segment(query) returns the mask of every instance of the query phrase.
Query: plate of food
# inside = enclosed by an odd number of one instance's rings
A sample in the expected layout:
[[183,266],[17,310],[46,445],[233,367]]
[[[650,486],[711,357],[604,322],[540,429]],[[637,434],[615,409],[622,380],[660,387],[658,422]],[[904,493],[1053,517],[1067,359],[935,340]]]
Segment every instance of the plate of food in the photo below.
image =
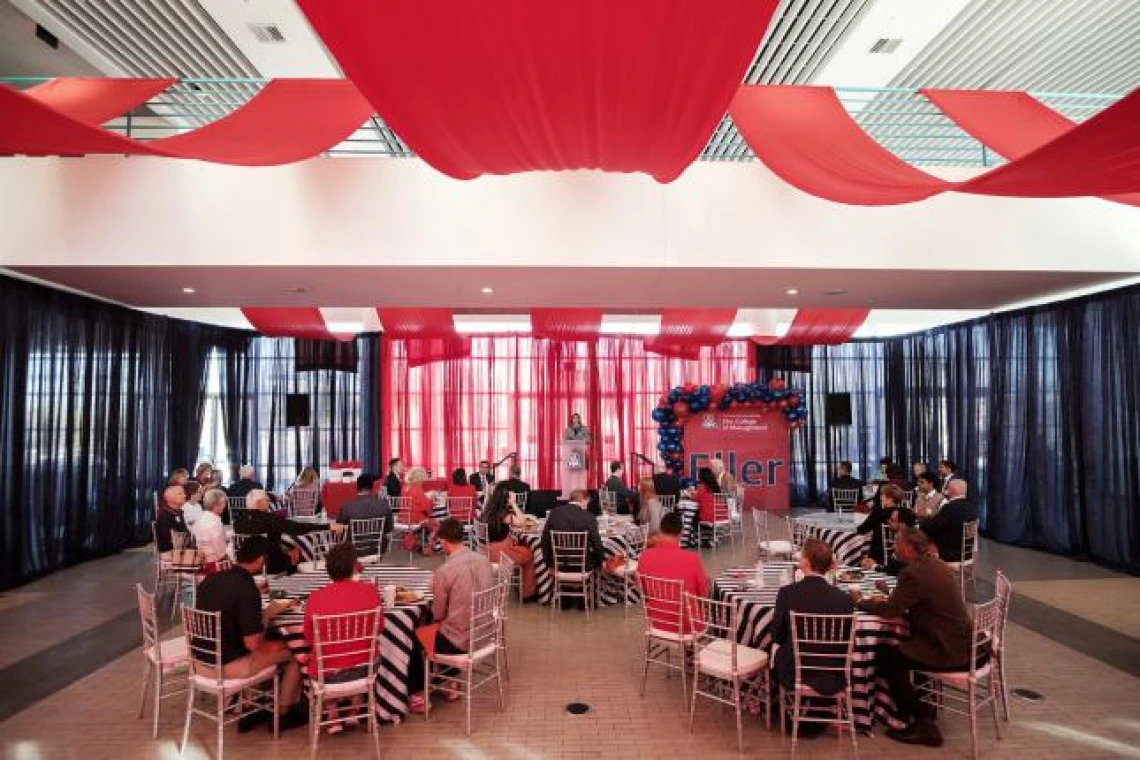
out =
[[870,594],[865,598],[875,602],[884,602],[888,600],[889,596],[879,591],[875,591]]
[[412,604],[421,601],[425,595],[421,592],[400,587],[398,587],[396,593],[396,602],[399,604]]
[[842,569],[837,572],[837,581],[844,583],[852,583],[861,581],[863,578],[863,571],[856,569]]

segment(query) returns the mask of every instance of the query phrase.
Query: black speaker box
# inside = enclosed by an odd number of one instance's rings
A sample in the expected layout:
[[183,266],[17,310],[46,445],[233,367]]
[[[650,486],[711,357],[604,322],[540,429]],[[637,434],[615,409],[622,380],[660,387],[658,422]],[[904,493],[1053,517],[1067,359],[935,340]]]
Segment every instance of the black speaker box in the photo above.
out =
[[303,394],[288,394],[286,398],[286,425],[290,427],[310,426],[310,397],[308,393]]
[[852,424],[851,400],[850,393],[831,393],[826,395],[825,402],[825,421],[828,426],[844,426]]

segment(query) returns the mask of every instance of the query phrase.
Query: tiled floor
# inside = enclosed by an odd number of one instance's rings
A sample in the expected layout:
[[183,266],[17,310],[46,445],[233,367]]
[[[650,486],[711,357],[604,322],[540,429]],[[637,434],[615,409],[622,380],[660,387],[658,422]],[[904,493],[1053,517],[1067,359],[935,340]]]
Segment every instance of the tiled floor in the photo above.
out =
[[[380,729],[384,757],[518,759],[609,757],[716,758],[737,756],[731,711],[699,704],[695,732],[690,734],[680,704],[679,682],[653,673],[644,699],[638,693],[642,630],[635,614],[625,619],[620,608],[605,609],[588,624],[579,612],[551,616],[546,608],[524,607],[512,614],[512,659],[506,711],[500,713],[490,691],[475,704],[476,728],[470,740],[463,735],[461,705],[442,705],[427,723],[421,717]],[[980,722],[983,757],[1082,758],[1140,758],[1140,680],[1105,661],[1106,654],[1071,631],[1051,630],[1048,614],[1026,616],[1038,631],[1013,623],[1009,632],[1011,684],[1040,691],[1047,698],[1041,703],[1014,702],[1014,723],[1001,725],[1005,738],[998,742],[989,719]],[[9,759],[175,758],[183,710],[181,699],[167,702],[158,742],[149,739],[149,721],[135,720],[142,657],[134,649],[0,722],[0,746]],[[27,663],[50,670],[61,649],[92,647],[91,637],[122,635],[105,624],[133,610],[132,582],[146,577],[149,555],[134,552],[65,571],[0,599],[0,668],[0,691],[17,695],[33,693],[35,684],[4,676],[35,679]],[[1136,607],[1116,604],[1120,595],[1135,596],[1129,582],[1103,569],[1027,551],[985,544],[985,559],[1003,565],[1016,582],[1032,582],[1037,612],[1053,601],[1068,600],[1067,587],[1087,589],[1060,626],[1078,623],[1120,637],[1137,630]],[[302,729],[288,733],[275,743],[263,732],[240,736],[231,727],[226,737],[227,757],[264,760],[307,756],[307,735]],[[969,757],[966,721],[951,716],[942,722],[947,743],[941,750],[918,750],[896,745],[882,736],[859,739],[862,757]],[[790,744],[751,718],[744,730],[747,756],[787,757]],[[320,755],[327,758],[367,757],[371,749],[365,733],[323,737]],[[850,744],[831,737],[801,742],[799,757],[850,757]],[[710,571],[753,560],[751,550],[741,547],[705,555]],[[198,723],[188,757],[208,757],[214,751],[212,726]],[[570,717],[562,708],[573,700],[591,704],[591,714]],[[97,634],[82,635],[102,622]]]

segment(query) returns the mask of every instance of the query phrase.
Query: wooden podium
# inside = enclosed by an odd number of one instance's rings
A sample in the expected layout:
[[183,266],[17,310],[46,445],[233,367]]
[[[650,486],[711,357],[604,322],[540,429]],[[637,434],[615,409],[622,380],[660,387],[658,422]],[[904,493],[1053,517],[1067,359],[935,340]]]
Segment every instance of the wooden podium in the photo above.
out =
[[577,440],[563,440],[560,444],[560,460],[562,496],[565,500],[573,489],[587,489],[588,469],[587,453],[589,445],[587,441]]

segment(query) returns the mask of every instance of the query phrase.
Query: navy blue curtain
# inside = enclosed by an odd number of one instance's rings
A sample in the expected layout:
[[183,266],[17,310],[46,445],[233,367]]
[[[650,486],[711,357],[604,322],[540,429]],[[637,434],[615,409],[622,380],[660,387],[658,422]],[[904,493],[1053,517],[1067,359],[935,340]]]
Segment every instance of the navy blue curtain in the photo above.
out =
[[[864,475],[882,455],[907,465],[920,460],[932,468],[940,457],[954,459],[969,482],[969,494],[981,511],[983,531],[998,541],[1086,558],[1133,572],[1140,572],[1140,349],[1140,286],[1003,314],[896,338],[814,349],[812,374],[792,374],[792,382],[809,390],[814,420],[793,437],[795,493],[802,503],[815,504],[835,463],[850,458]],[[850,429],[829,427],[823,421],[823,393],[851,391],[854,422]]]

